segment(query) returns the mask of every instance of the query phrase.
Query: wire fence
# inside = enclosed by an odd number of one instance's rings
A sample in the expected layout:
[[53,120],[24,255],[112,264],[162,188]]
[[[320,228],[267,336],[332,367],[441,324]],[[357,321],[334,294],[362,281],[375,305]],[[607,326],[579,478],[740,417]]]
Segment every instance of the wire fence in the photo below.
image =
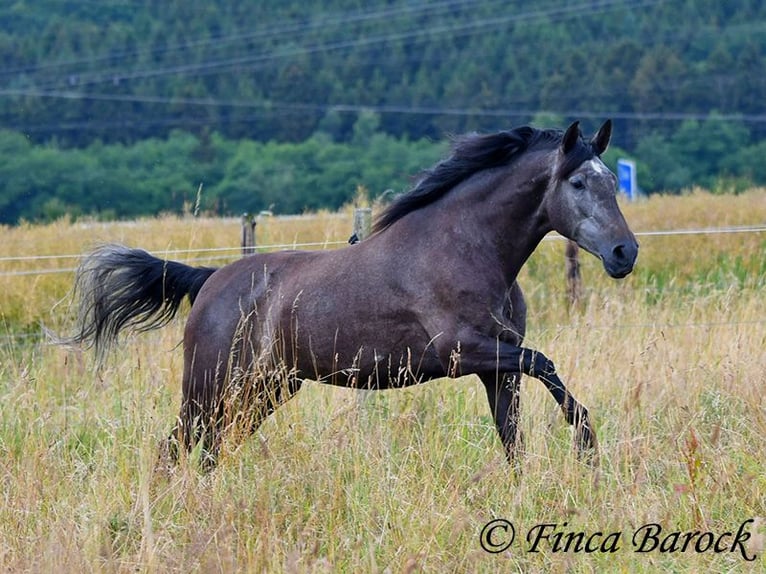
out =
[[[228,260],[241,257],[242,246],[163,250],[153,251],[156,256],[177,258],[179,262],[188,263]],[[698,235],[720,235],[754,233],[766,233],[766,223],[757,225],[683,229],[642,231],[634,233],[638,237],[672,237]],[[326,249],[348,245],[348,241],[321,241],[317,242],[288,243],[259,245],[252,247],[256,252],[267,252],[288,249]],[[45,261],[78,260],[84,256],[81,252],[77,254],[65,254],[6,256],[0,257],[0,265],[4,263],[21,263]],[[0,277],[26,276],[65,273],[74,273],[77,267],[58,267],[56,268],[42,268],[0,271]],[[543,241],[558,241],[567,239],[560,235],[554,234],[545,237]],[[182,257],[193,253],[196,257]]]
[[[176,256],[194,253],[198,257],[183,257],[176,259],[183,263],[192,263],[235,259],[241,257],[241,246],[233,247],[204,248],[176,250],[157,250],[152,253],[157,256],[178,258]],[[334,247],[348,244],[343,241],[325,241],[321,242],[290,243],[265,245],[258,245],[251,248],[257,251],[274,251],[286,249],[308,249]],[[15,263],[32,261],[53,260],[79,260],[85,254],[69,254],[65,255],[48,255],[0,257],[0,264],[7,262]],[[42,275],[60,273],[71,273],[76,271],[76,267],[65,267],[63,268],[51,268],[5,271],[0,272],[0,277],[12,276]],[[212,255],[198,256],[209,252]]]
[[[701,328],[728,328],[766,324],[766,318],[751,320],[731,320],[676,323],[636,323],[593,325],[578,325],[577,323],[551,326],[552,329],[586,328],[590,330],[663,330]],[[153,251],[154,255],[165,258],[171,258],[184,263],[194,263],[237,259],[242,257],[242,245],[227,247],[221,247],[159,250]],[[634,234],[638,237],[676,237],[698,235],[758,234],[766,232],[766,224],[755,225],[643,231]],[[348,241],[316,241],[312,242],[281,243],[258,245],[252,247],[255,251],[266,252],[287,249],[330,249],[348,245]],[[82,253],[11,256],[0,256],[0,265],[61,261],[77,261],[83,257]],[[76,266],[58,267],[0,271],[0,278],[7,277],[42,276],[51,274],[72,273],[76,272]],[[22,342],[27,341],[39,342],[45,340],[44,329],[37,332],[11,333],[0,337],[0,341]],[[557,233],[545,236],[544,241],[561,241],[567,239]],[[672,290],[667,287],[662,287],[663,291]]]

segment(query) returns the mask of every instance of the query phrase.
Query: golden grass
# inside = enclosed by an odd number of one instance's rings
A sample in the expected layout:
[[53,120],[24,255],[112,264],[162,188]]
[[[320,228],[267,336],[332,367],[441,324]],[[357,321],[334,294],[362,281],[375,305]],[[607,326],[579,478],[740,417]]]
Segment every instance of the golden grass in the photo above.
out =
[[[72,274],[0,275],[0,310],[4,327],[0,335],[0,570],[11,572],[493,572],[504,571],[559,572],[711,572],[756,571],[765,567],[766,461],[766,297],[766,235],[750,234],[643,238],[637,270],[622,283],[607,279],[594,259],[582,254],[586,298],[577,312],[566,310],[562,242],[545,241],[520,278],[530,300],[528,343],[552,357],[573,393],[591,409],[599,436],[601,466],[595,471],[578,462],[572,453],[571,434],[542,385],[528,378],[523,384],[522,425],[528,444],[518,477],[507,466],[479,382],[471,377],[374,395],[359,404],[352,391],[311,384],[269,419],[255,436],[241,444],[227,444],[220,467],[208,476],[183,463],[170,475],[155,470],[158,443],[167,435],[180,401],[182,319],[160,331],[129,337],[98,371],[91,355],[42,344],[34,338],[39,322],[65,329],[69,321],[66,297]],[[119,241],[153,251],[237,246],[240,222],[165,217],[157,220],[109,224],[67,223],[4,229],[0,256],[80,253],[99,241]],[[661,197],[623,207],[635,231],[766,223],[766,191],[758,190],[735,197],[696,193],[683,197]],[[635,553],[630,537],[642,524],[657,523],[669,531],[734,531],[747,519],[756,519],[745,552],[758,558],[748,564],[739,552]],[[272,219],[258,225],[259,244],[346,241],[352,220],[348,212],[287,221]],[[552,552],[549,543],[531,553],[525,537],[534,524],[557,523],[560,531],[622,532],[617,552]],[[488,555],[478,543],[483,525],[500,516],[514,522],[517,536],[509,551]],[[73,267],[75,260],[40,260],[31,262],[0,261],[0,272]],[[189,252],[179,259],[210,254]]]

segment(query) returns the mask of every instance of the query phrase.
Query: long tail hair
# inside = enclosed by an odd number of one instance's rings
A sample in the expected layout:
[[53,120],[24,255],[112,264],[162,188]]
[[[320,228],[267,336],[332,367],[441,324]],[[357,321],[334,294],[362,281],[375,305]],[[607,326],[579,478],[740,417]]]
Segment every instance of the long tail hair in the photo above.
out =
[[97,355],[100,359],[117,340],[119,333],[128,327],[143,331],[159,328],[167,324],[176,314],[185,296],[193,303],[202,286],[217,269],[204,267],[196,268],[177,262],[159,259],[140,249],[132,249],[121,245],[109,244],[98,248],[84,258],[77,269],[74,291],[79,300],[76,334],[61,343],[74,344],[84,344],[95,349]]

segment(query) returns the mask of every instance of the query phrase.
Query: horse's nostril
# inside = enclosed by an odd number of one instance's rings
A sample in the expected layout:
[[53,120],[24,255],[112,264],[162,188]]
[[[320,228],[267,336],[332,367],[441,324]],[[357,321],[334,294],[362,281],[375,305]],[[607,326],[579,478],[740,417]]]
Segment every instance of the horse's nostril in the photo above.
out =
[[620,260],[624,260],[626,257],[625,251],[625,247],[623,244],[619,244],[613,248],[613,254],[616,259]]

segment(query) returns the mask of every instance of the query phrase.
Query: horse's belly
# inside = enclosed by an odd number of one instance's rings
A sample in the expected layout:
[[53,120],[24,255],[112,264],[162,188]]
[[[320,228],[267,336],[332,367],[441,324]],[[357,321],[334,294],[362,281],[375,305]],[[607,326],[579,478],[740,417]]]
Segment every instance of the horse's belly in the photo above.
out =
[[381,350],[381,346],[358,344],[356,346],[324,351],[296,348],[295,363],[301,376],[334,385],[356,388],[386,389],[413,385],[444,374],[437,355],[433,349],[422,345],[403,345]]

